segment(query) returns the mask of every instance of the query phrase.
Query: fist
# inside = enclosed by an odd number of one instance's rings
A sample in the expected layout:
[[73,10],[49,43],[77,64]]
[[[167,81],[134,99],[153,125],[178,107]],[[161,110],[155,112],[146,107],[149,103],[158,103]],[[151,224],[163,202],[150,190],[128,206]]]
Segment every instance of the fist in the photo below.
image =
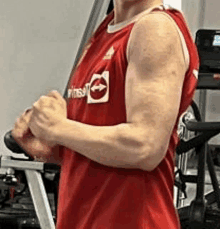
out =
[[45,96],[41,96],[39,100],[33,104],[32,110],[32,114],[28,125],[30,129],[34,136],[35,136],[39,139],[45,141],[51,146],[55,146],[56,144],[55,137],[57,132],[62,125],[62,124],[67,118],[67,109],[66,102],[60,94],[56,91],[51,91],[50,93]]
[[29,123],[31,118],[32,113],[33,113],[31,109],[27,109],[16,121],[14,127],[12,130],[12,135],[15,140],[30,156],[34,158],[38,157],[43,158],[49,155],[51,155],[52,151],[51,147],[46,144],[35,137],[31,132],[29,127]]

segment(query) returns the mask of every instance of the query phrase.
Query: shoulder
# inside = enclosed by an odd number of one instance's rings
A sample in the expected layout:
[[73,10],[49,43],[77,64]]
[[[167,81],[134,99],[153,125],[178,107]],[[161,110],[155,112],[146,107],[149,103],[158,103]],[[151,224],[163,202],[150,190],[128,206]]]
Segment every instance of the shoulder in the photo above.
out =
[[143,58],[148,61],[157,61],[162,59],[166,60],[168,57],[172,58],[173,56],[177,57],[177,56],[184,60],[182,49],[182,45],[181,43],[180,36],[174,21],[170,17],[170,16],[165,13],[161,12],[156,12],[147,15],[138,20],[135,24],[131,32],[130,38],[128,46],[128,60],[133,57],[138,56],[142,59]]
[[[171,18],[170,16],[163,12],[157,12],[149,14],[148,14],[143,17],[136,22],[132,30],[131,35],[131,39],[135,40],[139,39],[144,41],[145,39],[155,41],[155,39],[159,40],[162,42],[160,43],[168,42],[175,38],[178,38],[178,32],[174,22]],[[163,40],[159,38],[167,38]]]

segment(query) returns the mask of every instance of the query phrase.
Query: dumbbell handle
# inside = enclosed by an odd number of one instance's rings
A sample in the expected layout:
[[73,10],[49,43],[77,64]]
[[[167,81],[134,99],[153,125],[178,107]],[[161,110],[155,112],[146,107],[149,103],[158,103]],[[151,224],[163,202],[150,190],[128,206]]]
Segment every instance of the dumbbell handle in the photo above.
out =
[[25,151],[15,140],[12,135],[12,131],[11,130],[7,132],[4,137],[4,142],[7,148],[13,152],[19,154],[23,154],[28,157],[30,158],[30,157]]
[[[33,161],[34,159],[24,151],[17,142],[16,142],[11,133],[13,131],[9,131],[5,134],[4,139],[5,145],[6,145],[8,149],[15,153],[20,154],[24,154],[25,156],[29,158],[29,160]],[[48,172],[55,171],[59,171],[60,166],[52,163],[43,163],[44,165],[43,164],[44,169],[42,169],[46,172],[47,170]]]

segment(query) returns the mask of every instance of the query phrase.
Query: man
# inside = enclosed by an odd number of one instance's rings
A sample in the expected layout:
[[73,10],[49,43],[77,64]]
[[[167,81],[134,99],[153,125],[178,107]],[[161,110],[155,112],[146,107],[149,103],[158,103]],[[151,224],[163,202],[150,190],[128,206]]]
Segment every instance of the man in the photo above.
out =
[[67,103],[58,92],[54,91],[42,97],[33,105],[32,109],[25,112],[17,121],[12,133],[17,142],[32,156],[60,162],[61,168],[57,228],[62,229],[167,229],[176,229],[180,227],[173,201],[174,169],[175,149],[178,143],[177,128],[178,119],[190,104],[196,87],[197,80],[195,74],[198,69],[198,58],[195,46],[181,13],[173,9],[165,9],[162,4],[162,0],[114,0],[114,11],[107,16],[91,39],[69,83],[68,98]]

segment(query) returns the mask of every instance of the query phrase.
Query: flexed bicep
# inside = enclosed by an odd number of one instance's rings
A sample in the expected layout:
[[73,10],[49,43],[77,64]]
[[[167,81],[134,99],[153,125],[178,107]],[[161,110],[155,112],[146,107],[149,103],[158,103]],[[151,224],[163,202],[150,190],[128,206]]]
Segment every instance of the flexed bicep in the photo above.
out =
[[139,127],[140,133],[137,133],[144,143],[148,137],[148,143],[152,149],[152,161],[148,163],[157,165],[164,157],[168,147],[170,137],[178,115],[182,92],[182,88],[186,71],[186,66],[178,33],[173,25],[162,15],[151,15],[138,23],[132,32],[130,41],[128,67],[126,77],[126,100],[127,122]]

